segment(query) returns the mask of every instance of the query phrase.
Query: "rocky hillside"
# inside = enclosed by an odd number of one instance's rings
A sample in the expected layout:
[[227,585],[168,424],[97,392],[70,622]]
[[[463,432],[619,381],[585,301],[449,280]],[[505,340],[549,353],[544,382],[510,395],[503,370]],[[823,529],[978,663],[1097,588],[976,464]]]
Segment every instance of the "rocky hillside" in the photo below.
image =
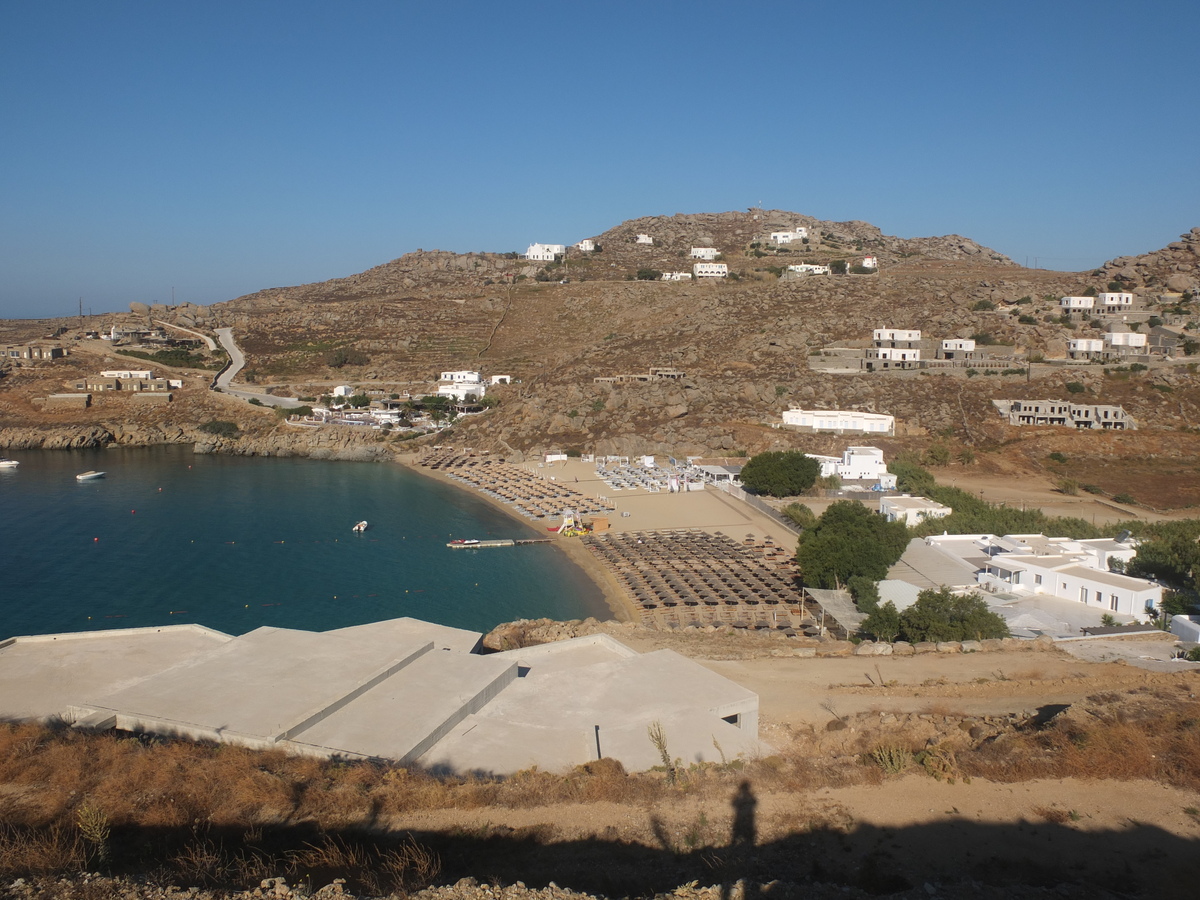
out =
[[[769,427],[790,406],[862,409],[896,415],[899,427],[888,451],[943,441],[954,449],[986,450],[1040,459],[1058,434],[1011,430],[994,412],[992,399],[1067,397],[1124,405],[1141,426],[1136,435],[1096,435],[1082,446],[1099,461],[1092,478],[1120,482],[1122,467],[1145,466],[1150,435],[1163,454],[1192,456],[1200,423],[1200,386],[1186,357],[1142,372],[1111,365],[1064,366],[1040,362],[1064,358],[1070,338],[1099,337],[1108,323],[1095,319],[1062,320],[1057,298],[1126,284],[1136,295],[1138,328],[1163,321],[1188,338],[1200,330],[1200,304],[1179,289],[1200,280],[1200,228],[1154,254],[1117,260],[1086,274],[1029,270],[963,237],[897,238],[863,222],[833,223],[787,211],[751,211],[632,219],[594,237],[601,249],[585,255],[572,247],[562,263],[533,263],[509,254],[416,252],[357,275],[311,285],[271,289],[205,308],[139,308],[122,317],[97,317],[96,325],[170,318],[204,329],[229,324],[248,357],[245,377],[277,393],[316,397],[340,382],[387,393],[430,393],[440,370],[469,369],[513,376],[514,384],[496,389],[499,408],[465,419],[437,440],[519,456],[554,450],[687,455],[793,447],[837,453],[841,438],[796,435]],[[829,367],[839,349],[863,348],[877,327],[918,328],[930,339],[975,337],[990,355],[971,371],[871,374]],[[0,425],[29,426],[47,422],[21,392],[61,390],[60,380],[21,372],[0,381]],[[730,280],[667,283],[636,279],[639,271],[687,270],[690,246],[716,246],[731,269]],[[868,254],[880,259],[877,273],[783,280],[778,274],[791,262],[848,261]],[[295,441],[271,436],[284,427],[268,412],[239,404],[218,416],[234,415],[265,453],[283,451]],[[116,435],[121,405],[115,397],[79,414],[57,413],[55,421],[76,426],[102,425]],[[596,383],[595,378],[645,372],[660,365],[681,369],[680,380],[631,384]],[[771,231],[807,228],[810,243],[777,248],[768,242]],[[186,425],[189,391],[163,415],[173,425]],[[4,323],[9,334],[46,332],[48,323]],[[64,367],[77,374],[98,366],[77,357]],[[196,415],[214,416],[206,400]]]
[[1123,256],[1110,261],[1100,269],[1103,278],[1121,284],[1125,290],[1154,289],[1177,293],[1200,294],[1200,227],[1196,227],[1181,236],[1180,240],[1168,244],[1165,248],[1138,256]]

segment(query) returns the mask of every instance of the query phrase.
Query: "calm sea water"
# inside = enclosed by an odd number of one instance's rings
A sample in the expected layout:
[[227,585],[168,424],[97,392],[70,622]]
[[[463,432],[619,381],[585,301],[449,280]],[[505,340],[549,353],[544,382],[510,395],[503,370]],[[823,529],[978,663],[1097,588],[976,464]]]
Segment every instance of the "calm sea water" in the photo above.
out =
[[[193,455],[188,447],[66,452],[12,452],[21,464],[15,471],[0,469],[0,636],[195,622],[238,635],[263,624],[320,631],[404,615],[480,631],[515,618],[609,616],[600,591],[565,555],[548,544],[469,551],[447,549],[444,543],[455,538],[524,538],[539,533],[470,494],[389,464]],[[106,479],[78,484],[73,476],[90,468],[107,472]],[[352,524],[366,518],[371,526],[362,536],[351,533]]]

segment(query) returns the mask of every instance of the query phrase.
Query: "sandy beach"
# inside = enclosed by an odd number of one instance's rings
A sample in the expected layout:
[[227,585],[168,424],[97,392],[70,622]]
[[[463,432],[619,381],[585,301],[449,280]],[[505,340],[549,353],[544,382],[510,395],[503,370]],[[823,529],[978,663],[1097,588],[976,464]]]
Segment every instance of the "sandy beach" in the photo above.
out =
[[[537,477],[569,488],[587,497],[607,501],[614,507],[609,518],[611,532],[615,534],[686,529],[694,529],[712,534],[722,534],[739,541],[751,535],[757,541],[771,540],[781,547],[791,548],[797,538],[788,529],[746,504],[714,488],[680,493],[653,493],[642,490],[611,491],[596,473],[595,463],[570,459],[550,464],[531,462],[515,466]],[[513,506],[450,477],[446,469],[434,469],[420,464],[415,456],[401,461],[414,471],[462,490],[467,490],[543,536],[549,536],[600,588],[615,619],[619,621],[639,621],[639,611],[612,573],[577,538],[557,536],[545,531],[544,526],[517,513]]]

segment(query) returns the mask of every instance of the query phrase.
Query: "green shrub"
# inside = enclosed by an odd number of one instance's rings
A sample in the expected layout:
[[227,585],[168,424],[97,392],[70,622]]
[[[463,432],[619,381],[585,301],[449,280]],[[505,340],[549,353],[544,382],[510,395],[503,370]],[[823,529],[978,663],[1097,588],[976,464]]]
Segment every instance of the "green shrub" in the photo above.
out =
[[770,451],[752,457],[742,469],[740,476],[743,486],[753,493],[778,497],[795,496],[812,487],[819,473],[820,467],[818,461],[799,451]]
[[1068,382],[1065,386],[1067,391],[1072,394],[1077,394],[1086,392],[1086,387],[1083,383],[1075,381],[1077,382]]
[[658,270],[646,268],[637,270],[636,279],[641,280],[654,281],[661,280],[662,276],[662,272]]
[[1058,451],[1054,451],[1048,454],[1048,459],[1061,464],[1068,462],[1068,457],[1064,454]]
[[995,309],[996,307],[995,303],[989,299],[981,299],[972,306],[972,311],[990,311]]
[[815,523],[817,518],[811,508],[804,504],[794,502],[788,504],[782,508],[781,514],[787,518],[800,528],[805,528],[809,527]]
[[1130,505],[1135,505],[1136,501],[1130,493],[1122,492],[1115,495],[1112,498],[1114,502]]
[[1019,324],[1032,325],[1038,324],[1038,320],[1034,316],[1026,314],[1020,314],[1017,320]]
[[331,368],[339,369],[346,366],[360,366],[367,365],[370,361],[370,357],[365,353],[353,347],[342,347],[329,351],[324,357],[324,363]]
[[796,557],[806,584],[827,589],[846,583],[855,576],[864,576],[874,581],[885,578],[888,570],[901,556],[908,542],[908,531],[902,522],[890,522],[855,501],[841,500],[832,504],[812,527],[805,529],[798,542]]
[[986,603],[978,594],[956,595],[944,587],[938,590],[927,589],[920,592],[916,602],[900,614],[900,633],[904,640],[911,642],[979,640],[1009,636],[1008,627],[1002,618],[988,609]]
[[236,438],[240,432],[237,424],[229,421],[211,420],[200,425],[199,430],[204,433],[222,437]]

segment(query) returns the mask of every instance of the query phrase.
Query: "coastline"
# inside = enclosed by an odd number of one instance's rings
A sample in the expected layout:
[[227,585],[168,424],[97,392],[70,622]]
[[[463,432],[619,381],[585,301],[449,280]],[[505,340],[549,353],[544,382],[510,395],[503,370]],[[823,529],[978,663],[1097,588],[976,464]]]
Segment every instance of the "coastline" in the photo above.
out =
[[[585,549],[577,539],[554,537],[553,546],[561,550],[568,558],[600,591],[615,622],[635,622],[639,619],[635,607],[608,570]],[[480,491],[472,489],[442,472],[417,464],[415,455],[393,456],[393,461],[413,472],[465,492],[487,503],[538,536],[544,537],[549,534],[515,512],[512,507]]]

